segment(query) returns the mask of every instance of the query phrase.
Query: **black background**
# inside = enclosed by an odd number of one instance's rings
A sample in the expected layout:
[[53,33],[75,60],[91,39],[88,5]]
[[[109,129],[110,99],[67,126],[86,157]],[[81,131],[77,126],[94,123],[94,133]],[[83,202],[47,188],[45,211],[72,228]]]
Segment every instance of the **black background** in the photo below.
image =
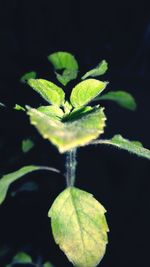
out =
[[[105,137],[111,137],[118,132],[127,138],[141,141],[145,147],[150,148],[150,129],[149,120],[150,104],[150,7],[144,3],[139,4],[132,2],[128,6],[126,0],[116,4],[106,1],[34,1],[6,0],[0,2],[0,101],[6,104],[8,108],[0,110],[0,174],[7,173],[28,164],[36,164],[53,166],[61,170],[62,174],[48,173],[42,171],[38,173],[31,174],[12,185],[5,203],[0,208],[0,249],[5,245],[10,248],[8,255],[0,259],[6,262],[10,260],[11,256],[21,249],[31,253],[35,260],[40,256],[45,260],[51,260],[55,267],[64,266],[72,266],[54,242],[51,234],[50,225],[47,213],[55,197],[65,188],[64,171],[65,156],[60,155],[55,147],[48,142],[43,140],[29,123],[27,116],[22,112],[13,111],[12,107],[17,103],[23,105],[27,104],[34,106],[44,103],[31,89],[19,82],[21,75],[32,70],[37,71],[39,77],[46,78],[56,82],[51,65],[47,59],[47,55],[58,50],[71,52],[75,55],[80,65],[80,74],[97,65],[99,61],[105,58],[109,63],[109,70],[104,78],[110,81],[108,89],[117,90],[126,90],[132,93],[137,100],[138,108],[136,112],[121,109],[115,103],[105,102],[106,113],[108,117]],[[139,158],[126,152],[103,146],[101,147],[87,147],[78,150],[78,165],[76,186],[92,193],[107,208],[107,218],[110,230],[109,241],[106,254],[100,265],[104,267],[148,266],[149,261],[150,219],[150,164],[148,160]],[[38,192],[17,194],[16,198],[11,197],[11,192],[27,180],[38,182],[39,186]],[[24,156],[21,151],[21,139],[31,136],[35,143],[34,149]],[[71,82],[68,87],[67,92],[75,83]]]

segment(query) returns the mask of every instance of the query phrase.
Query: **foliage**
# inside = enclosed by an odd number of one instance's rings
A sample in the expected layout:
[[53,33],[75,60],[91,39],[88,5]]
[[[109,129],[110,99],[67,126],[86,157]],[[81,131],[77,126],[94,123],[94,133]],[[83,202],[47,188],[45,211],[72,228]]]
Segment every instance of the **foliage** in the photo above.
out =
[[96,266],[100,261],[104,255],[107,242],[107,235],[108,227],[104,216],[105,210],[103,206],[96,200],[94,199],[92,195],[84,191],[78,189],[74,187],[69,187],[61,193],[56,199],[53,204],[48,214],[51,218],[52,228],[53,234],[56,242],[65,253],[70,261],[76,266],[85,267],[89,267]]
[[25,153],[29,152],[34,146],[34,142],[29,138],[27,139],[22,140],[22,151]]
[[18,170],[14,172],[7,174],[4,175],[0,180],[0,204],[2,204],[6,197],[6,195],[10,185],[14,182],[22,177],[27,174],[34,171],[41,170],[45,170],[58,172],[59,171],[55,169],[50,167],[44,166],[35,166],[31,165],[29,166],[25,166]]
[[[58,148],[60,153],[66,152],[66,174],[67,188],[61,193],[57,197],[49,211],[48,215],[51,219],[52,231],[56,242],[64,252],[70,261],[77,267],[96,267],[104,255],[107,243],[107,236],[108,228],[105,216],[105,209],[92,195],[84,191],[74,187],[76,162],[76,148],[87,145],[110,145],[130,152],[145,158],[150,159],[150,150],[144,148],[140,142],[136,141],[130,141],[124,138],[119,134],[110,139],[102,139],[100,135],[104,133],[106,118],[102,104],[95,105],[91,102],[107,100],[113,101],[122,107],[132,111],[136,109],[136,103],[134,97],[126,91],[112,91],[102,94],[108,85],[108,81],[100,81],[94,78],[105,74],[108,69],[108,63],[104,59],[94,69],[90,70],[81,77],[81,81],[72,88],[69,99],[66,99],[65,90],[54,83],[45,79],[37,78],[36,72],[31,72],[24,75],[21,79],[22,83],[26,81],[29,86],[41,96],[46,103],[35,108],[27,106],[24,108],[17,104],[14,109],[25,111],[29,116],[31,124],[35,126],[43,138],[47,139]],[[52,64],[56,72],[56,79],[64,86],[76,78],[79,72],[79,66],[74,56],[67,52],[59,51],[48,56],[48,59]],[[46,170],[59,171],[53,168],[37,166],[25,166],[17,171],[4,175],[0,181],[0,204],[4,201],[10,184],[30,172],[43,169]],[[23,152],[27,152],[32,148],[33,144],[30,140],[23,140],[22,147]],[[42,265],[46,267],[52,266],[48,261]]]
[[41,264],[37,264],[39,263],[33,261],[32,257],[28,254],[25,252],[21,251],[19,252],[13,257],[11,261],[6,267],[12,267],[16,265],[17,263],[17,266],[25,266],[29,264],[29,265],[35,267],[33,266],[40,267],[54,267],[50,262],[46,262]]

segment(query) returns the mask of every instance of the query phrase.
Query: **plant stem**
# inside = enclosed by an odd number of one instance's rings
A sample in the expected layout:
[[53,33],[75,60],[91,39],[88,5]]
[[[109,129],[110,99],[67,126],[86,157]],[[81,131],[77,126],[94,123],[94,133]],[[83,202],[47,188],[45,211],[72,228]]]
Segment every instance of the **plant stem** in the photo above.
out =
[[74,149],[70,150],[70,151],[66,153],[66,180],[67,187],[74,186],[75,182],[76,174],[76,167],[77,163],[76,158],[76,153],[77,149]]

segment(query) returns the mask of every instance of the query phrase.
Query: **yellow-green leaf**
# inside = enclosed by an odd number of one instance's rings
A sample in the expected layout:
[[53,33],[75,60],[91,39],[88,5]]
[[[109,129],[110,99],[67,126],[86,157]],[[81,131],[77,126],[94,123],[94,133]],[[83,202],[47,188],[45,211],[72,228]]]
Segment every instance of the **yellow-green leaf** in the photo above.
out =
[[102,205],[89,193],[73,187],[70,187],[65,190],[57,197],[52,206],[48,214],[51,219],[52,230],[55,241],[60,247],[64,252],[70,261],[77,267],[93,267],[97,266],[103,257],[105,252],[107,242],[107,236],[108,228],[106,220],[104,215],[106,211]]
[[69,83],[68,82],[77,78],[78,71],[76,70],[65,69],[62,73],[63,74],[60,74],[56,72],[56,74],[57,80],[65,86]]
[[120,149],[126,150],[131,153],[136,154],[138,156],[143,157],[149,159],[150,159],[150,150],[143,147],[141,143],[138,141],[128,141],[130,140],[123,138],[120,134],[116,134],[112,139],[102,140],[104,139],[97,140],[91,143],[92,144],[102,144],[111,145],[116,147]]
[[102,60],[98,65],[97,67],[89,71],[84,75],[83,75],[81,79],[83,80],[89,77],[95,77],[105,74],[105,73],[108,69],[108,62],[107,64],[106,60]]
[[65,96],[65,94],[62,88],[59,87],[53,83],[49,81],[42,79],[29,79],[28,82],[29,85],[37,92],[48,102],[54,105],[59,106],[63,105]]
[[64,113],[62,109],[57,106],[50,105],[48,106],[41,106],[36,110],[38,110],[43,113],[47,115],[51,118],[57,119],[59,120],[63,117]]
[[86,80],[81,82],[74,87],[72,91],[70,99],[71,103],[74,107],[80,107],[85,105],[95,98],[98,95],[104,90],[107,84],[107,82],[103,82],[95,79],[88,79]]
[[17,103],[14,107],[15,110],[20,111],[25,111],[25,108],[18,104]]
[[84,115],[80,118],[73,121],[62,122],[57,120],[53,120],[49,117],[46,115],[35,109],[28,107],[28,114],[30,117],[31,124],[33,124],[38,130],[45,139],[47,139],[57,146],[57,147],[61,153],[65,152],[71,149],[79,146],[83,146],[92,140],[97,138],[104,130],[105,122],[106,118],[103,111],[103,108],[94,108],[91,112],[87,114],[82,114]]

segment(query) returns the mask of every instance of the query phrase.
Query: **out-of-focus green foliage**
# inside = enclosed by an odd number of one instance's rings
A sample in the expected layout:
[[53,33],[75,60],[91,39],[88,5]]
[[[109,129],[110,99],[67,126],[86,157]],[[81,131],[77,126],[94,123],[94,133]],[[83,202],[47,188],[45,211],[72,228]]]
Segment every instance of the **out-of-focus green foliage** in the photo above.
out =
[[29,152],[34,146],[34,142],[29,138],[22,140],[22,151],[25,153]]

